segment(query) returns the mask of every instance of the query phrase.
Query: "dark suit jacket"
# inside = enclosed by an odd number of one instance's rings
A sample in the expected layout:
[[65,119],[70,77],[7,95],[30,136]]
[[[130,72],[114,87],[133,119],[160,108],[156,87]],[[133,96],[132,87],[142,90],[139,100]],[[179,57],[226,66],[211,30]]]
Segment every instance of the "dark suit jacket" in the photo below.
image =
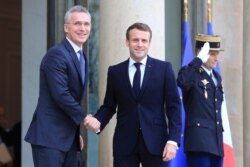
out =
[[[113,155],[126,155],[132,153],[137,140],[139,128],[141,128],[145,143],[150,153],[157,155],[162,155],[165,144],[169,139],[179,143],[181,135],[180,99],[178,94],[176,80],[170,63],[148,57],[140,93],[138,97],[135,96],[129,78],[128,70],[129,60],[113,66],[109,67],[108,74],[106,94],[105,96],[104,103],[97,112],[95,116],[101,123],[101,131],[105,127],[113,115],[117,112],[117,121],[113,141]],[[167,116],[169,122],[167,125],[166,116]]]
[[220,156],[223,156],[223,138],[222,134],[223,130],[221,114],[221,106],[223,99],[223,90],[221,82],[221,78],[219,74],[214,70],[213,72],[218,82],[217,87],[207,73],[201,66],[202,62],[199,58],[195,58],[188,66],[183,67],[180,71],[178,75],[178,85],[182,88],[183,94],[183,100],[185,111],[185,123],[184,144],[185,152],[205,152],[213,154]]
[[[68,151],[70,148],[76,135],[79,135],[79,124],[83,121],[85,114],[81,106],[81,101],[84,91],[84,86],[81,79],[80,66],[75,52],[66,37],[61,43],[51,48],[44,57],[40,66],[40,85],[38,102],[31,124],[25,137],[26,141],[32,144],[44,146],[51,148],[55,148],[64,151]],[[87,79],[87,71],[86,73],[85,82]]]

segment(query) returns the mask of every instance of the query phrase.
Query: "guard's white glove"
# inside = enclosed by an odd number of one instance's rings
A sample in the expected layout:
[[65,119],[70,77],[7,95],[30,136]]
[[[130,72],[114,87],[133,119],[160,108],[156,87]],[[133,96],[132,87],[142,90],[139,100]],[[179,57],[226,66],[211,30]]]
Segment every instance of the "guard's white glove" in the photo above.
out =
[[201,52],[199,52],[197,57],[201,59],[203,63],[206,63],[209,57],[209,53],[210,47],[208,42],[206,42],[206,44],[205,42],[203,46],[200,51]]

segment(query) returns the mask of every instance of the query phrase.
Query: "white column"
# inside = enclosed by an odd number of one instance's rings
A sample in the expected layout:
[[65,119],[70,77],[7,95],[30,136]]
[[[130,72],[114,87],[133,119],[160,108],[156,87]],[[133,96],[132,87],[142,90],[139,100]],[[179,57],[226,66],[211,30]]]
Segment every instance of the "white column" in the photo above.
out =
[[[217,1],[215,0],[213,2],[213,23],[214,33],[222,36],[222,47],[225,51],[220,52],[220,62],[221,72],[223,79],[223,83],[227,104],[227,108],[229,119],[230,126],[232,134],[232,139],[234,151],[234,154],[236,158],[236,166],[246,166],[243,163],[243,130],[244,128],[243,123],[250,125],[246,122],[243,122],[247,115],[249,119],[249,114],[243,115],[243,92],[247,91],[243,86],[244,75],[250,72],[243,73],[243,47],[249,46],[247,42],[243,43],[243,28],[248,28],[247,24],[243,26],[243,1],[234,1],[230,2],[226,0]],[[245,100],[246,106],[249,105],[248,95]],[[249,151],[249,143],[247,143],[246,147]],[[244,68],[249,71],[249,67],[248,66]],[[247,33],[245,36],[247,40]],[[250,131],[245,131],[248,133]]]
[[45,53],[47,49],[47,1],[33,0],[22,0],[22,165],[20,166],[26,167],[30,167],[34,166],[31,151],[31,147],[28,143],[23,140],[28,128],[30,123],[37,103],[39,87],[39,68],[41,60]]
[[250,93],[250,86],[249,88],[250,80],[250,72],[249,74],[250,59],[249,54],[250,56],[250,44],[249,46],[250,40],[250,1],[248,0],[244,0],[244,10],[243,8],[244,14],[244,20],[243,28],[244,26],[243,37],[243,48],[244,46],[243,53],[243,91],[243,135],[244,133],[243,142],[243,154],[244,156],[243,165],[240,166],[249,166],[250,162],[250,145],[249,147],[250,139],[250,133],[249,135],[250,129],[250,105],[249,101]]
[[[150,56],[164,60],[165,58],[165,11],[164,6],[165,0],[159,0],[156,1],[148,0],[141,1],[137,0],[101,0],[100,3],[100,82],[99,87],[100,97],[99,101],[101,105],[102,104],[106,89],[107,72],[108,66],[113,65],[128,59],[129,55],[128,49],[125,45],[126,36],[125,36],[127,28],[131,25],[136,22],[142,22],[147,24],[151,27],[152,31],[152,37],[151,46],[149,52]],[[113,166],[112,147],[112,142],[114,130],[116,123],[116,114],[105,129],[100,136],[99,155],[99,166]]]

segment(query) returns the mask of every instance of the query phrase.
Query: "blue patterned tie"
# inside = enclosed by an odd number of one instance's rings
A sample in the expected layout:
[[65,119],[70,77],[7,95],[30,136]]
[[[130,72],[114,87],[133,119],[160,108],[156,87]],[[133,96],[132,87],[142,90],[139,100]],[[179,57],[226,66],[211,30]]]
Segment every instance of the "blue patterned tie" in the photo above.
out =
[[85,79],[85,61],[82,50],[79,50],[78,53],[80,54],[79,63],[80,61],[80,66],[82,81],[83,85],[84,85]]
[[133,89],[137,97],[139,95],[140,89],[141,75],[140,67],[141,63],[134,63],[135,66],[137,70],[136,70],[133,81]]

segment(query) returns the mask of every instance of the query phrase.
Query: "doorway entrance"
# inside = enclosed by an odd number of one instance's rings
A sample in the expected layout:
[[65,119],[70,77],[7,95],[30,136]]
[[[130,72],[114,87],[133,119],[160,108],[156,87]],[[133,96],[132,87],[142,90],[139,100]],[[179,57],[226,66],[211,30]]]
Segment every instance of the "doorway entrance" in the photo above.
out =
[[6,130],[6,127],[11,130],[6,132],[11,134],[8,140],[12,142],[9,144],[10,152],[14,159],[13,163],[9,164],[8,167],[20,167],[21,132],[21,123],[20,125],[21,117],[21,6],[22,0],[10,0],[6,1],[1,1],[0,10],[0,59],[0,105],[4,110],[4,118],[6,123],[4,127],[0,127],[2,130]]
[[1,1],[0,10],[0,32],[1,36],[0,43],[0,106],[4,107],[8,121],[11,126],[20,121],[21,117],[21,0],[9,0],[7,1]]

